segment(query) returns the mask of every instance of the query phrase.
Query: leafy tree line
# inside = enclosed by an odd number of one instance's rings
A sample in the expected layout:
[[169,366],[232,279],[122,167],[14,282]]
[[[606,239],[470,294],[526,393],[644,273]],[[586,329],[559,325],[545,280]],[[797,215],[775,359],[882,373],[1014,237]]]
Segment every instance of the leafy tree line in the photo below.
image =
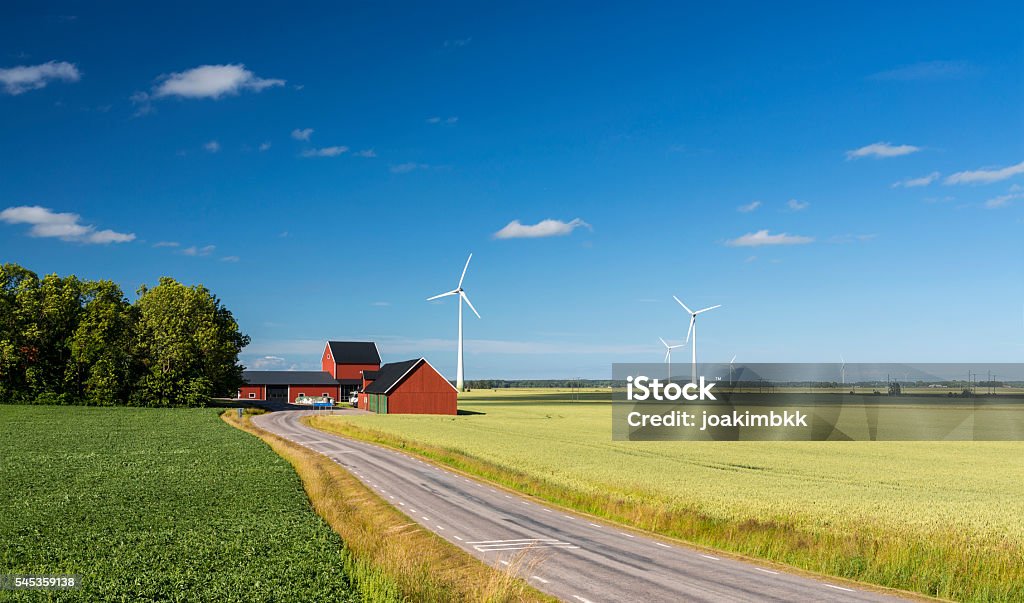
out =
[[202,406],[212,397],[233,395],[242,382],[238,354],[249,342],[228,309],[207,289],[200,285],[189,287],[164,276],[154,288],[141,286],[136,300],[130,303],[117,284],[106,280],[90,281],[53,274],[42,277],[17,264],[0,265],[0,403],[32,403],[153,406]]

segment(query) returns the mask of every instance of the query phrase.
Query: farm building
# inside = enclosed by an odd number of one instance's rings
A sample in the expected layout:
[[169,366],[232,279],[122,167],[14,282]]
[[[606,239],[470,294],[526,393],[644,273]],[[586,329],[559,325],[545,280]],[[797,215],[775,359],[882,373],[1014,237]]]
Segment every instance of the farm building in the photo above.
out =
[[347,401],[352,392],[359,392],[358,407],[378,413],[431,414],[457,414],[457,390],[423,358],[382,365],[376,343],[370,342],[327,341],[321,359],[321,371],[243,371],[244,384],[238,391],[238,398],[243,399],[293,403],[301,396],[327,396],[342,402]]
[[329,396],[336,401],[340,399],[340,383],[328,373],[321,371],[244,371],[243,378],[246,382],[239,391],[238,398],[293,403],[299,396]]
[[377,370],[363,370],[363,389],[358,398],[358,408],[381,414],[457,414],[457,389],[423,358],[403,361],[385,364]]

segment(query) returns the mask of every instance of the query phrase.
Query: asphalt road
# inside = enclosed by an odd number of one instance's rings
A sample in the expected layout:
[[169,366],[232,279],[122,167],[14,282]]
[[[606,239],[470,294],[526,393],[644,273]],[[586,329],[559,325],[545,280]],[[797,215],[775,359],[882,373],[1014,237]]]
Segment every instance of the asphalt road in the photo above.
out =
[[490,565],[502,567],[515,563],[521,576],[540,590],[572,603],[615,601],[671,602],[688,601],[726,602],[749,601],[897,601],[896,597],[783,572],[776,568],[736,560],[660,540],[607,523],[540,504],[531,499],[474,480],[391,449],[322,432],[302,424],[298,419],[310,411],[280,411],[254,417],[254,424],[333,459],[416,522]]

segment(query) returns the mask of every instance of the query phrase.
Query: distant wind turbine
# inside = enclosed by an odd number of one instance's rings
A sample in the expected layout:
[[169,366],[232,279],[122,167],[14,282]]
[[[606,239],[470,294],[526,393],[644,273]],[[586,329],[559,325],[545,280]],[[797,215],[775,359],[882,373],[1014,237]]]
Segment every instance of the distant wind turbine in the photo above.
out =
[[845,373],[846,365],[845,360],[841,354],[841,384],[845,385],[845,381],[846,371]]
[[690,322],[686,341],[689,342],[692,334],[693,341],[692,346],[692,363],[691,382],[697,382],[697,360],[696,329],[695,325],[697,316],[702,313],[721,307],[721,304],[694,311],[690,310],[679,298],[673,295],[673,297],[683,308],[686,312],[690,314]]
[[737,355],[734,354],[734,355],[730,361],[729,365],[730,377],[730,387],[734,386],[733,385],[733,365]]
[[672,350],[676,348],[682,347],[686,344],[669,345],[664,339],[659,337],[659,340],[662,342],[666,349],[665,361],[667,364],[667,380],[671,383],[671,356]]
[[472,253],[470,253],[459,281],[457,287],[450,291],[428,298],[427,302],[452,295],[459,295],[458,315],[457,369],[456,387],[459,392],[464,391],[464,379],[463,326],[462,303],[464,300],[478,318],[482,318],[471,303],[462,286],[470,261],[472,257]]

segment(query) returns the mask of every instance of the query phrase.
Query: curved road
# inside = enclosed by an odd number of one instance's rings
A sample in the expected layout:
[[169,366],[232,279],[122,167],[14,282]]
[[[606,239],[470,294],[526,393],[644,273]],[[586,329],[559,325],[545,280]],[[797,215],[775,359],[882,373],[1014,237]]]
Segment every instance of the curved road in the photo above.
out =
[[279,411],[253,417],[256,425],[336,461],[413,520],[490,565],[503,568],[524,555],[530,560],[518,564],[519,574],[538,589],[571,603],[599,603],[603,601],[696,601],[719,602],[754,601],[898,601],[896,597],[788,573],[661,541],[617,526],[550,507],[435,466],[395,450],[322,432],[302,424],[298,419],[310,411]]

